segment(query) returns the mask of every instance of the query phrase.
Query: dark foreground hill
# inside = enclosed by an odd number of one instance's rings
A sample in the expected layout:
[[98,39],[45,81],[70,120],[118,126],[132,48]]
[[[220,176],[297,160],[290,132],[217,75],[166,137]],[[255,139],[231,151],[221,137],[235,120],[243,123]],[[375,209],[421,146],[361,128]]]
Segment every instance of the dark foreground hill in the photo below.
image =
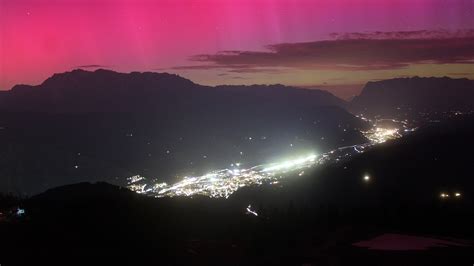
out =
[[413,78],[398,78],[367,83],[360,95],[355,97],[351,103],[351,108],[356,112],[361,112],[373,115],[387,115],[393,117],[397,114],[404,113],[414,114],[415,113],[424,112],[469,111],[474,110],[474,81],[466,79],[436,78],[423,78],[415,77]]
[[344,102],[327,92],[286,87],[281,85],[263,86],[228,86],[208,87],[199,85],[175,75],[154,73],[135,73],[126,74],[103,70],[92,72],[77,70],[54,75],[39,86],[16,86],[0,99],[0,132],[0,191],[31,194],[41,192],[52,187],[84,181],[106,181],[122,185],[126,177],[139,174],[147,177],[169,182],[176,182],[176,176],[199,175],[211,170],[226,168],[237,162],[250,166],[273,160],[274,157],[325,151],[336,147],[365,142],[358,129],[365,127],[364,123],[343,109]]
[[[240,190],[228,199],[188,198],[158,199],[141,196],[108,184],[78,184],[53,189],[24,201],[21,205],[26,211],[25,216],[0,225],[2,238],[0,256],[6,265],[11,262],[81,263],[106,258],[108,263],[190,265],[256,264],[311,265],[461,265],[474,259],[472,241],[474,237],[473,186],[470,161],[473,144],[474,125],[472,118],[465,118],[440,124],[434,124],[420,130],[409,137],[385,144],[350,161],[315,170],[305,176],[285,179],[281,187],[265,186]],[[457,242],[461,246],[437,247],[423,251],[388,251],[366,250],[351,244],[385,233],[394,233],[439,238]],[[249,203],[259,216],[245,213]],[[363,182],[362,175],[371,175],[370,182]],[[440,198],[441,193],[449,194],[451,198]],[[456,192],[462,196],[455,197]]]

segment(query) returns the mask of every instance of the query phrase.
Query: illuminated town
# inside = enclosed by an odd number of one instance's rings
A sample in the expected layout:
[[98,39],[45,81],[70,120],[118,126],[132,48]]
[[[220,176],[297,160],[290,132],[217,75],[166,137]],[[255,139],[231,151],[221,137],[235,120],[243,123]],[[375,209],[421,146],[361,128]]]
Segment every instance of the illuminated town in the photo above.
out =
[[[319,165],[347,160],[352,156],[356,154],[362,153],[372,146],[386,142],[388,140],[400,138],[405,134],[413,131],[415,128],[408,128],[406,121],[388,120],[377,120],[369,131],[360,131],[370,141],[362,144],[341,147],[322,154],[307,154],[300,157],[293,158],[269,164],[260,165],[256,165],[249,168],[241,168],[239,163],[231,164],[235,167],[212,171],[200,176],[185,176],[181,181],[170,185],[166,183],[151,182],[146,178],[138,175],[127,178],[129,189],[138,193],[156,197],[194,196],[199,195],[207,196],[213,198],[227,198],[236,191],[242,187],[268,184],[272,185],[278,184],[280,179],[288,176],[292,176],[296,175],[300,176],[304,175],[306,169],[315,167]],[[387,126],[387,121],[390,122]]]

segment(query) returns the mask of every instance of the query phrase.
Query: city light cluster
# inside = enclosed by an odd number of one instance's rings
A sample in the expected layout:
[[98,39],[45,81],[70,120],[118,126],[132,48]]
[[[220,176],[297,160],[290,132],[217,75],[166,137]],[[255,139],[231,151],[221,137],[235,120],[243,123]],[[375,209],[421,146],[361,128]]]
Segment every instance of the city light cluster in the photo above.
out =
[[295,159],[267,165],[261,165],[246,169],[239,168],[219,170],[201,176],[191,177],[184,177],[183,180],[172,185],[168,185],[165,183],[159,183],[152,186],[147,185],[143,177],[137,177],[129,179],[136,182],[129,183],[128,188],[138,193],[153,195],[157,197],[166,197],[202,195],[216,198],[221,197],[227,198],[241,187],[269,183],[277,184],[276,180],[280,178],[283,174],[299,170],[313,166],[317,158],[313,153],[311,155]]
[[395,139],[401,137],[401,135],[398,128],[388,128],[376,127],[368,131],[364,132],[363,132],[365,137],[369,139],[372,143],[383,143],[387,141],[388,140]]
[[[170,185],[166,183],[157,183],[137,175],[127,179],[129,189],[138,193],[158,197],[195,196],[202,195],[214,198],[227,198],[232,194],[242,187],[266,184],[273,185],[279,184],[279,179],[289,176],[301,176],[305,173],[305,169],[319,165],[329,163],[337,163],[349,159],[354,155],[362,153],[372,146],[382,143],[390,139],[398,138],[402,136],[398,128],[385,128],[376,124],[371,130],[362,132],[369,141],[366,143],[341,147],[319,155],[311,154],[275,163],[254,166],[249,168],[241,168],[239,163],[235,163],[231,164],[232,168],[213,171],[200,176],[186,176],[180,181]],[[364,181],[369,182],[371,176],[364,176]]]

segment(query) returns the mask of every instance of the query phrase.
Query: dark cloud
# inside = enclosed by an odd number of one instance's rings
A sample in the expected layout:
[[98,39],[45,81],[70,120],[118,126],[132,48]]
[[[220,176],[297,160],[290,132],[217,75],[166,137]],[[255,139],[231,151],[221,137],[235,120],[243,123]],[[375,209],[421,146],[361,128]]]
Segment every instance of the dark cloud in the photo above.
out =
[[457,38],[470,37],[474,36],[474,30],[460,30],[456,31],[438,30],[420,30],[416,31],[405,31],[383,32],[379,31],[373,32],[366,32],[344,33],[331,33],[330,37],[337,40],[356,39],[445,39],[455,37]]
[[438,31],[381,32],[333,34],[331,40],[297,43],[283,43],[266,46],[267,51],[225,51],[214,54],[203,54],[190,57],[191,61],[201,63],[198,65],[178,67],[174,69],[228,69],[233,72],[241,73],[268,72],[290,68],[298,69],[365,70],[398,69],[406,67],[412,64],[422,64],[426,63],[441,64],[450,64],[455,63],[470,64],[474,63],[474,29],[456,32]]
[[285,68],[270,68],[272,67],[262,68],[264,67],[255,68],[251,66],[246,66],[248,67],[243,67],[229,70],[229,72],[236,73],[272,73],[270,74],[283,73],[285,72],[289,69]]
[[89,65],[83,65],[75,66],[75,68],[105,68],[109,67],[105,65],[91,64]]
[[463,76],[474,75],[474,71],[472,72],[460,72],[448,73],[448,75],[459,76]]
[[[217,64],[207,64],[203,65],[199,65],[181,66],[174,67],[170,69],[177,70],[205,70],[218,69],[225,70],[232,73],[283,73],[285,72],[290,68],[286,67],[262,67],[253,65],[245,64],[240,64],[242,65],[236,64],[229,65]],[[219,76],[223,76],[223,73],[217,75]],[[194,56],[192,60],[195,61]]]
[[[170,69],[179,70],[206,70],[220,68],[225,68],[225,66],[219,66],[219,67],[215,65],[192,65],[188,66],[179,66],[173,67]],[[164,69],[154,69],[157,70],[166,70]],[[236,66],[234,67],[239,67],[237,66]]]

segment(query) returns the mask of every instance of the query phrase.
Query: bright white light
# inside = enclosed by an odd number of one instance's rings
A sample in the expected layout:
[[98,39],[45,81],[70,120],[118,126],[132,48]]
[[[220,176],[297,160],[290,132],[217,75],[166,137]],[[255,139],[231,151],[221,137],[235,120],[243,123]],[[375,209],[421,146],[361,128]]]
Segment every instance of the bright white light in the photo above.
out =
[[246,210],[247,210],[247,213],[252,214],[256,216],[258,216],[258,213],[252,210],[251,209],[251,205],[249,204]]
[[154,188],[155,190],[167,187],[169,185],[165,182],[161,183],[158,183],[154,185]]
[[460,197],[461,195],[461,193],[455,193],[455,197]]
[[25,214],[25,210],[20,208],[17,208],[16,214],[18,215],[16,216],[21,216]]
[[275,164],[271,164],[270,166],[263,169],[263,172],[270,172],[284,170],[288,171],[289,170],[295,170],[305,166],[306,165],[311,163],[314,162],[317,157],[317,155],[311,155],[306,157],[293,160],[286,161],[279,163]]
[[372,128],[371,130],[364,132],[362,132],[366,138],[370,140],[373,143],[381,143],[386,142],[386,141],[391,139],[395,139],[401,136],[398,128],[387,128],[375,127],[377,128]]
[[366,175],[363,177],[364,181],[368,182],[370,180],[370,176],[368,175]]
[[[153,193],[157,197],[165,197],[203,195],[216,198],[223,197],[227,198],[241,187],[253,185],[261,185],[265,183],[274,184],[278,184],[277,180],[283,177],[283,173],[313,166],[316,164],[317,155],[311,155],[297,159],[286,161],[277,164],[263,165],[259,165],[246,169],[241,169],[237,168],[231,169],[216,170],[204,175],[191,177],[186,176],[180,181],[172,185],[168,185],[164,183],[152,186],[154,189],[145,189],[146,185],[140,182],[142,178],[138,176],[129,178],[129,188],[138,193]],[[241,163],[234,163],[235,167]],[[305,171],[300,171],[301,176]]]

